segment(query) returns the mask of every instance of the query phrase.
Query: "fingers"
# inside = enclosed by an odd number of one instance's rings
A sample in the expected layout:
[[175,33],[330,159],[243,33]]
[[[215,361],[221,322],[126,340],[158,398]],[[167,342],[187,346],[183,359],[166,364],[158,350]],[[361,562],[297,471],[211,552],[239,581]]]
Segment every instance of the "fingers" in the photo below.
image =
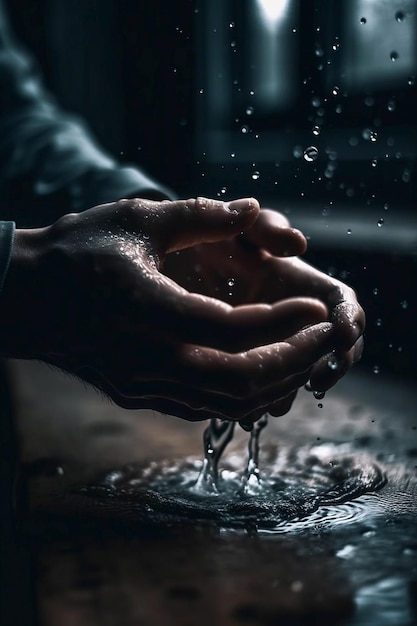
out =
[[355,292],[347,285],[327,275],[298,258],[284,259],[268,258],[269,270],[268,274],[271,281],[276,277],[281,280],[281,297],[307,296],[319,299],[326,304],[331,314],[331,321],[335,324],[335,328],[338,334],[339,348],[347,350],[351,348],[364,331],[366,321],[364,312],[357,299]]
[[322,359],[313,367],[310,379],[311,388],[316,391],[326,391],[335,385],[348,371],[352,366],[360,360],[362,354],[364,342],[362,335],[350,350],[343,352],[336,352],[326,356]]
[[346,349],[350,349],[357,341],[364,331],[366,322],[365,312],[356,300],[356,296],[352,289],[344,285],[339,297],[341,298],[332,310],[331,319],[337,329],[340,345]]
[[160,208],[157,225],[160,244],[164,253],[180,250],[197,244],[217,242],[234,236],[247,229],[255,222],[260,210],[258,202],[253,198],[238,199],[231,202],[223,202],[199,197],[194,199],[160,203]]
[[120,385],[133,396],[145,381],[159,380],[177,383],[185,380],[187,385],[196,389],[225,395],[236,399],[259,397],[259,404],[264,393],[267,403],[273,402],[274,398],[268,395],[271,388],[277,384],[282,385],[286,396],[292,389],[286,390],[285,382],[289,377],[299,375],[309,370],[320,358],[334,349],[334,331],[331,323],[322,323],[302,330],[285,341],[233,354],[199,346],[176,346],[164,345],[159,347],[159,355],[138,352],[135,376],[135,367],[134,352],[122,351],[119,362],[123,369],[123,361],[127,362],[126,371],[133,372],[124,384],[123,375],[119,378],[119,364],[115,360],[113,369]]
[[323,356],[334,348],[334,329],[331,323],[321,323],[303,330],[283,342],[264,346],[236,354],[228,354],[208,349],[192,347],[185,350],[176,363],[176,371],[179,379],[186,380],[191,384],[206,389],[214,389],[221,393],[234,397],[251,397],[258,393],[267,393],[267,389],[277,381],[283,381],[289,377],[302,373],[309,369]]
[[134,337],[136,333],[135,325],[143,324],[144,317],[149,317],[148,323],[164,336],[172,337],[178,342],[206,346],[229,352],[236,352],[264,344],[272,344],[291,335],[305,326],[326,320],[328,316],[327,310],[324,304],[311,298],[295,298],[272,304],[262,304],[244,305],[233,308],[224,302],[198,294],[188,292],[166,276],[161,274],[155,269],[153,274],[149,271],[148,282],[139,295],[143,304],[147,299],[148,305],[147,311],[143,305],[141,316],[131,322],[130,330]]
[[267,250],[270,254],[278,256],[296,256],[304,254],[307,247],[307,243],[303,234],[298,230],[290,227],[287,219],[281,213],[267,209],[263,209],[252,226],[245,234],[245,239],[252,244],[261,249]]

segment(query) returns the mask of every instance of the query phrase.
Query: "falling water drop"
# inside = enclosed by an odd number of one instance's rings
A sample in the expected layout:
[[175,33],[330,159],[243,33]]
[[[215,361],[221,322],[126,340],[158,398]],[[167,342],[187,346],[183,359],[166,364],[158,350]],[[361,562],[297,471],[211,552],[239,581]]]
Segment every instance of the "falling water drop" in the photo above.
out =
[[374,365],[373,368],[373,373],[377,375],[378,374],[380,373],[380,369],[378,365]]
[[363,17],[360,19],[360,23],[363,25],[366,24],[367,20],[365,17]]
[[380,218],[377,223],[378,227],[382,227],[384,223],[384,219],[382,218]]
[[378,133],[375,131],[370,129],[370,128],[367,128],[363,129],[362,134],[363,139],[367,141],[376,142],[378,137]]
[[250,495],[255,495],[261,486],[261,477],[259,469],[259,452],[260,450],[259,439],[261,431],[265,428],[268,422],[268,414],[264,414],[253,426],[252,431],[251,429],[248,445],[248,463],[243,477],[242,484],[243,492]]
[[399,56],[398,52],[396,51],[392,51],[390,54],[390,58],[392,62],[396,62],[398,60]]
[[246,109],[246,115],[248,115],[248,116],[253,114],[254,112],[254,107],[250,106],[249,105]]
[[252,179],[254,180],[258,180],[260,178],[260,174],[259,171],[254,171],[251,176]]
[[304,151],[303,156],[306,162],[312,162],[316,160],[319,152],[317,147],[312,145],[312,146],[307,147]]
[[395,15],[395,17],[396,21],[400,23],[404,21],[405,17],[405,13],[402,11],[397,11]]
[[320,400],[324,398],[325,396],[325,392],[323,391],[314,391],[313,394],[315,398],[315,399]]

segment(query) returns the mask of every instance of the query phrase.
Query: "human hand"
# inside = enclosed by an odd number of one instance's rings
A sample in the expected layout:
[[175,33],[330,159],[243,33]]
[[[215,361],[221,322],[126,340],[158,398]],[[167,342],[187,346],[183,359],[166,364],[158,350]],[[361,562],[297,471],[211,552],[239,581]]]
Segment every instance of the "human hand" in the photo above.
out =
[[315,324],[326,316],[326,309],[319,301],[304,298],[269,304],[254,304],[234,307],[220,300],[190,292],[162,273],[160,267],[167,255],[181,249],[235,237],[252,226],[259,214],[259,206],[255,200],[241,200],[229,204],[201,199],[175,202],[158,202],[136,199],[99,206],[79,214],[66,215],[50,227],[31,230],[17,230],[11,263],[0,299],[0,346],[3,355],[44,360],[81,377],[106,393],[117,403],[128,408],[151,408],[191,420],[221,417],[229,419],[253,421],[306,382],[315,363],[337,346],[337,335],[332,323]]
[[[301,232],[290,227],[286,217],[275,211],[264,209],[249,229],[242,235],[216,243],[198,245],[170,256],[165,266],[167,273],[186,287],[207,295],[213,296],[236,306],[241,304],[283,302],[290,298],[316,298],[324,304],[328,312],[323,319],[330,320],[334,325],[337,340],[333,351],[321,359],[312,369],[310,383],[314,390],[325,391],[335,384],[361,356],[363,345],[362,335],[365,325],[365,314],[358,302],[355,292],[350,287],[314,268],[300,258],[290,258],[304,253],[307,243]],[[288,409],[291,405],[288,397],[281,409]]]

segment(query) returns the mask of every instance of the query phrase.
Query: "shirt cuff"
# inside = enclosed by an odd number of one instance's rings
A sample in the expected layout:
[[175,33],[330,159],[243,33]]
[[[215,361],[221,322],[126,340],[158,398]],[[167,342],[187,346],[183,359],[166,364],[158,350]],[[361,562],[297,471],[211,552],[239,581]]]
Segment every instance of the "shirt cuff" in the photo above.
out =
[[14,221],[0,221],[0,290],[2,289],[5,278],[9,267],[12,251],[14,237],[14,233],[16,225]]

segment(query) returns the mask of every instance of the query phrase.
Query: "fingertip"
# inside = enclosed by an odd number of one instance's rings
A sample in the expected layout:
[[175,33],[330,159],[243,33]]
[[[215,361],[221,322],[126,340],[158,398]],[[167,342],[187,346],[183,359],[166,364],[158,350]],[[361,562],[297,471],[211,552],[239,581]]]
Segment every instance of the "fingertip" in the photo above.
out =
[[257,199],[250,197],[245,198],[241,198],[233,200],[229,202],[224,203],[225,207],[231,212],[237,213],[248,212],[258,215],[260,211],[260,205]]
[[291,227],[291,231],[293,239],[293,249],[292,256],[298,256],[302,255],[306,252],[308,244],[307,245],[307,240],[303,233],[299,230]]
[[254,422],[249,420],[243,420],[239,422],[240,427],[246,432],[250,432],[252,431],[254,426]]

